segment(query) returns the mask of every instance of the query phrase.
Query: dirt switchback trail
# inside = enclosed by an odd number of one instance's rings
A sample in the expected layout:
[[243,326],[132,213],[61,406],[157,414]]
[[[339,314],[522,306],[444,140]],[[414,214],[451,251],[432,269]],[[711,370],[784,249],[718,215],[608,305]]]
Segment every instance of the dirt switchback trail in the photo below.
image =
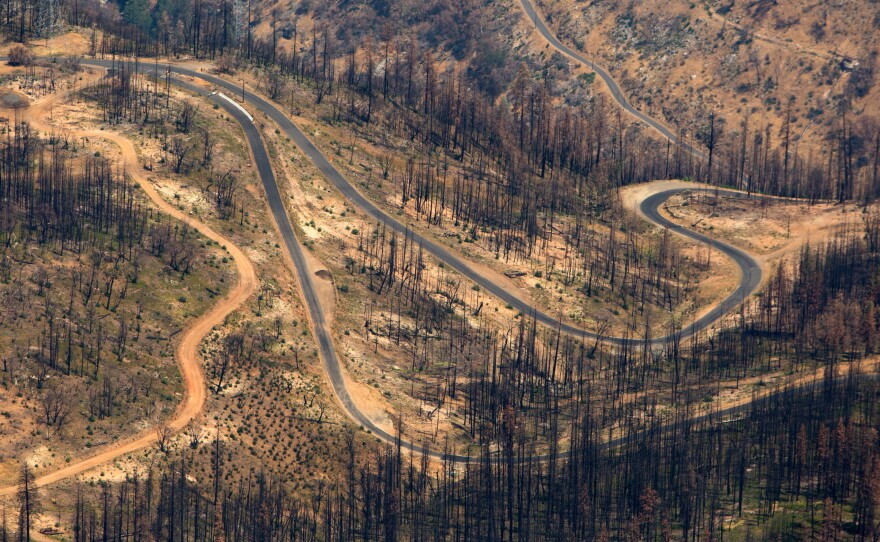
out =
[[[155,206],[165,213],[187,224],[209,239],[225,247],[233,261],[238,275],[236,283],[225,297],[186,327],[175,350],[175,358],[178,363],[185,385],[184,399],[166,424],[174,432],[180,431],[201,413],[206,402],[207,390],[206,381],[200,363],[198,347],[203,338],[228,315],[239,307],[255,291],[257,279],[253,265],[241,249],[230,240],[203,223],[185,214],[164,200],[138,166],[139,162],[135,149],[127,138],[117,133],[94,130],[65,130],[66,134],[81,138],[100,138],[110,141],[118,146],[124,158],[126,174],[136,181]],[[93,455],[74,462],[58,470],[37,476],[35,481],[38,486],[47,485],[84,472],[92,468],[153,444],[157,441],[156,427],[134,435],[131,439],[106,446]],[[36,104],[25,112],[24,117],[32,127],[43,132],[57,131],[46,119],[46,112],[68,92],[55,95]],[[17,487],[0,488],[0,497],[14,494]]]
[[[268,206],[296,273],[328,378],[339,403],[350,418],[383,442],[398,445],[410,451],[457,463],[467,463],[476,460],[470,456],[436,451],[411,441],[403,440],[381,428],[361,410],[349,392],[344,369],[334,346],[330,326],[312,280],[307,257],[295,234],[273,171],[271,160],[252,115],[231,99],[171,75],[181,75],[200,79],[237,95],[238,86],[222,78],[182,66],[141,64],[147,73],[163,70],[176,85],[210,98],[224,108],[241,125],[250,148],[252,160],[265,189]],[[591,332],[560,322],[496,283],[442,246],[413,231],[384,212],[360,193],[332,164],[307,136],[273,103],[251,92],[244,92],[244,101],[263,113],[280,127],[329,181],[346,197],[368,215],[401,232],[407,232],[431,253],[486,289],[541,322],[564,332],[583,337],[596,337]],[[739,266],[740,278],[737,288],[708,312],[683,329],[679,337],[687,337],[707,328],[732,310],[757,289],[762,277],[760,266],[752,255],[736,247],[671,222],[659,213],[659,207],[672,195],[688,190],[705,190],[698,187],[669,186],[663,188],[653,187],[632,203],[642,216],[650,222],[674,233],[714,248],[733,260]],[[210,321],[215,314],[232,308],[224,303],[196,323],[186,334],[193,340],[182,342],[178,350],[180,362],[189,386],[199,383],[182,405],[171,426],[178,429],[184,426],[203,405],[205,396],[204,380],[196,360],[196,348],[200,339],[213,325]],[[38,478],[38,483],[45,484],[77,473],[156,441],[153,434],[145,434],[127,443],[123,443],[69,467]],[[147,181],[130,168],[137,159],[130,143],[120,136],[101,132],[79,132],[81,136],[105,137],[118,142],[129,162],[129,170],[162,209],[169,208]],[[739,412],[749,407],[747,403],[692,417],[686,423],[692,423],[715,416]],[[85,59],[84,64],[108,68],[131,62]],[[634,435],[625,435],[600,443],[604,447],[615,447],[630,441]],[[602,337],[610,344],[645,343],[624,337]],[[248,264],[250,275],[242,271],[242,284],[253,286],[253,271]],[[203,225],[202,232],[211,239],[223,238]],[[651,345],[663,344],[667,337],[655,337],[646,341]],[[245,261],[244,256],[226,239],[225,244]],[[189,218],[171,208],[168,213],[184,220]],[[539,455],[530,459],[540,461],[550,459],[550,455]],[[570,452],[561,452],[551,457],[566,458]],[[747,195],[720,189],[742,197]],[[794,387],[778,392],[791,393]],[[673,422],[670,427],[683,422]]]
[[[473,265],[447,247],[411,228],[380,208],[357,189],[330,161],[312,140],[276,104],[261,96],[250,91],[243,92],[238,85],[220,77],[195,69],[172,64],[151,64],[142,62],[136,65],[146,73],[166,73],[199,79],[227,92],[232,96],[238,96],[278,125],[280,129],[335,188],[364,213],[396,232],[409,237],[427,251],[493,295],[542,324],[574,336],[593,339],[600,338],[607,343],[618,345],[644,342],[633,338],[601,335],[565,321],[536,306],[519,293],[496,281],[479,267]],[[742,271],[739,286],[713,310],[684,327],[679,336],[685,338],[710,327],[713,323],[740,303],[757,288],[761,279],[761,272],[757,262],[752,256],[735,247],[672,223],[660,216],[657,207],[670,196],[683,190],[670,190],[652,195],[641,203],[642,214],[655,225],[669,229],[680,235],[713,247],[731,258]],[[290,226],[280,191],[274,177],[270,160],[258,132],[242,111],[229,110],[243,126],[254,156],[254,162],[262,179],[269,205],[302,281],[307,281],[307,267],[298,268],[302,250]],[[88,59],[83,64],[110,68],[127,64],[131,68],[137,67],[134,62],[122,60]],[[207,92],[185,81],[175,78],[173,83],[197,92]],[[313,312],[316,327],[324,327],[324,315]],[[654,336],[649,340],[653,345],[663,344],[668,336]],[[311,290],[311,285],[303,284],[304,296],[317,297]],[[325,346],[329,356],[332,347],[329,337]],[[229,102],[223,100],[221,105],[228,106]],[[736,192],[720,188],[724,192]]]

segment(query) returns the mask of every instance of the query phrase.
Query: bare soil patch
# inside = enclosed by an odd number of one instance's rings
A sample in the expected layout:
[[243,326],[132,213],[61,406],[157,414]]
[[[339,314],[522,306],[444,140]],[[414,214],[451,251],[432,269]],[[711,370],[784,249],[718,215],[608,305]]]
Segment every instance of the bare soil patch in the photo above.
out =
[[24,95],[14,91],[8,90],[0,91],[0,109],[13,109],[11,110],[23,109],[29,107],[30,103],[29,99]]

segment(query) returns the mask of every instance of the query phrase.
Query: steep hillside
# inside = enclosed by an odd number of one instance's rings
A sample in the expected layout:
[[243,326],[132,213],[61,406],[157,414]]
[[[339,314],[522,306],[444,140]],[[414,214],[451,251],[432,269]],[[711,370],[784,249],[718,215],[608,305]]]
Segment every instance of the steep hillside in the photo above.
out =
[[[794,139],[817,144],[840,128],[841,111],[848,109],[857,118],[875,117],[880,113],[874,75],[878,44],[876,30],[880,21],[880,5],[866,1],[825,3],[793,0],[765,0],[695,3],[686,1],[622,3],[596,1],[542,0],[540,4],[550,25],[563,41],[573,45],[615,73],[633,103],[672,124],[698,130],[699,121],[714,110],[728,132],[739,131],[743,122],[748,122],[754,131],[772,127],[765,136],[779,141],[787,128]],[[857,139],[872,140],[875,123],[863,120],[853,131]]]
[[[412,54],[420,62],[426,54],[442,65],[466,71],[480,90],[492,96],[497,96],[505,91],[516,75],[518,63],[529,58],[534,52],[522,47],[529,28],[521,24],[522,15],[517,5],[508,2],[486,3],[469,0],[442,0],[390,2],[386,0],[323,2],[312,1],[296,2],[289,0],[261,0],[253,5],[251,40],[274,41],[280,50],[291,51],[297,46],[303,51],[316,40],[321,41],[325,29],[331,35],[329,45],[334,56],[342,57],[353,50],[375,48],[377,53],[391,49],[396,54]],[[550,65],[543,65],[542,58],[537,58],[536,69],[550,69]]]
[[[639,110],[661,121],[684,140],[704,151],[714,148],[716,181],[745,187],[755,182],[774,192],[792,193],[792,177],[802,187],[821,177],[843,197],[875,197],[880,157],[880,97],[874,87],[878,41],[875,33],[880,10],[873,2],[848,2],[837,5],[761,1],[692,3],[686,1],[623,3],[597,1],[543,0],[536,4],[549,26],[565,44],[575,47],[585,58],[606,68],[620,85],[626,98]],[[407,65],[435,62],[439,80],[465,74],[471,86],[502,105],[516,104],[519,66],[532,88],[542,87],[559,115],[611,99],[606,86],[591,73],[590,65],[580,65],[551,48],[536,31],[517,0],[486,3],[434,1],[427,5],[341,2],[337,4],[300,3],[292,10],[284,1],[255,4],[249,43],[271,43],[272,50],[299,50],[301,55],[329,52],[336,61],[336,77],[346,77],[350,66],[376,56],[374,73],[383,74],[405,56]],[[704,169],[696,177],[712,178]]]

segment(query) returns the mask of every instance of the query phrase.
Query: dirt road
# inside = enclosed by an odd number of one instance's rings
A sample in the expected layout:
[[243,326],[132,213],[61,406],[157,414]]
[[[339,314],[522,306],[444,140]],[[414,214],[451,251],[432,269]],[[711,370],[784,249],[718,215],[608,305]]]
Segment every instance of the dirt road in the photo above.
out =
[[[184,428],[202,412],[206,401],[207,388],[198,353],[199,344],[210,331],[241,305],[255,291],[257,280],[253,265],[241,250],[228,239],[205,224],[185,214],[163,199],[144,173],[134,147],[127,138],[117,133],[93,130],[66,130],[67,135],[82,138],[98,138],[110,141],[118,146],[124,158],[126,173],[135,180],[157,208],[176,219],[186,223],[207,238],[226,248],[235,266],[238,276],[237,282],[226,296],[185,328],[175,350],[175,357],[185,384],[184,398],[171,418],[165,425],[176,433]],[[157,440],[157,427],[138,433],[128,440],[103,447],[96,454],[74,462],[56,471],[39,475],[36,479],[36,485],[43,486],[82,473],[92,468],[154,444]],[[46,132],[53,132],[53,127],[46,118],[50,109],[70,92],[64,92],[47,98],[35,104],[24,113],[24,119],[30,122],[32,128]],[[14,494],[16,486],[0,488],[0,497]],[[90,83],[98,78],[100,74],[91,76]]]
[[[226,299],[188,327],[177,349],[177,358],[187,386],[187,396],[168,425],[175,430],[181,429],[201,411],[205,401],[205,382],[198,363],[197,348],[202,338],[253,291],[256,279],[250,262],[232,243],[203,224],[191,219],[163,200],[144,176],[131,143],[121,135],[102,131],[80,131],[72,134],[81,137],[99,137],[115,142],[123,152],[129,173],[161,209],[178,219],[188,221],[207,237],[227,246],[240,272],[240,282]],[[252,157],[266,189],[269,206],[296,269],[328,375],[337,397],[349,415],[378,437],[393,443],[396,437],[382,430],[358,408],[349,394],[343,370],[338,360],[321,304],[311,284],[311,275],[284,208],[268,155],[256,127],[242,117],[245,113],[229,108],[229,113],[242,124],[252,152]],[[689,327],[690,333],[705,327],[735,306],[759,285],[762,274],[753,257],[736,248],[673,224],[658,214],[657,209],[665,199],[683,188],[654,186],[634,199],[634,205],[645,218],[678,234],[716,248],[739,264],[742,274],[738,290]],[[406,228],[387,216],[353,188],[314,145],[282,112],[260,97],[248,92],[245,99],[280,125],[316,166],[350,199],[369,214],[384,219],[402,228]],[[146,431],[125,442],[116,444],[61,470],[38,477],[37,483],[41,485],[60,480],[154,443],[156,439],[155,432]],[[404,441],[400,445],[412,451],[458,462],[470,462],[470,457],[430,451],[415,443]],[[52,129],[44,122],[45,112],[52,104],[48,101],[33,107],[27,115],[36,129]],[[222,87],[230,87],[231,83],[219,78],[184,68],[172,67],[173,72],[199,78]],[[463,272],[494,293],[501,288],[460,262]],[[433,253],[445,261],[459,263],[459,259],[425,239]],[[176,79],[176,84],[207,96],[207,91]],[[504,290],[496,294],[515,303],[524,302]],[[606,441],[604,446],[617,446],[632,436]],[[733,412],[742,409],[740,404],[720,412]],[[542,314],[534,307],[523,305],[532,314]],[[14,488],[0,489],[0,495],[12,493]],[[93,60],[88,63],[99,65],[102,61]],[[584,330],[574,329],[577,334],[584,335]],[[549,322],[558,325],[554,318]]]

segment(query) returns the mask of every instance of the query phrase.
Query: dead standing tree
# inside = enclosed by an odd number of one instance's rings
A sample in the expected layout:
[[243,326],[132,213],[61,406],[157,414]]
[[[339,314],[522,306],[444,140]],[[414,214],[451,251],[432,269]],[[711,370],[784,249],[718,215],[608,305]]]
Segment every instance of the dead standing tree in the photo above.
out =
[[218,210],[223,216],[227,216],[231,213],[230,208],[234,209],[234,197],[241,184],[238,176],[232,170],[227,172],[215,178],[214,182],[215,190],[215,199]]
[[26,462],[21,465],[17,495],[19,508],[18,529],[18,538],[19,542],[30,542],[31,538],[30,534],[32,526],[32,521],[35,515],[39,513],[40,507],[37,490],[35,483],[33,470]]
[[168,146],[168,151],[171,155],[172,159],[171,165],[174,172],[179,174],[185,172],[186,159],[193,146],[186,137],[179,135],[172,138]]

